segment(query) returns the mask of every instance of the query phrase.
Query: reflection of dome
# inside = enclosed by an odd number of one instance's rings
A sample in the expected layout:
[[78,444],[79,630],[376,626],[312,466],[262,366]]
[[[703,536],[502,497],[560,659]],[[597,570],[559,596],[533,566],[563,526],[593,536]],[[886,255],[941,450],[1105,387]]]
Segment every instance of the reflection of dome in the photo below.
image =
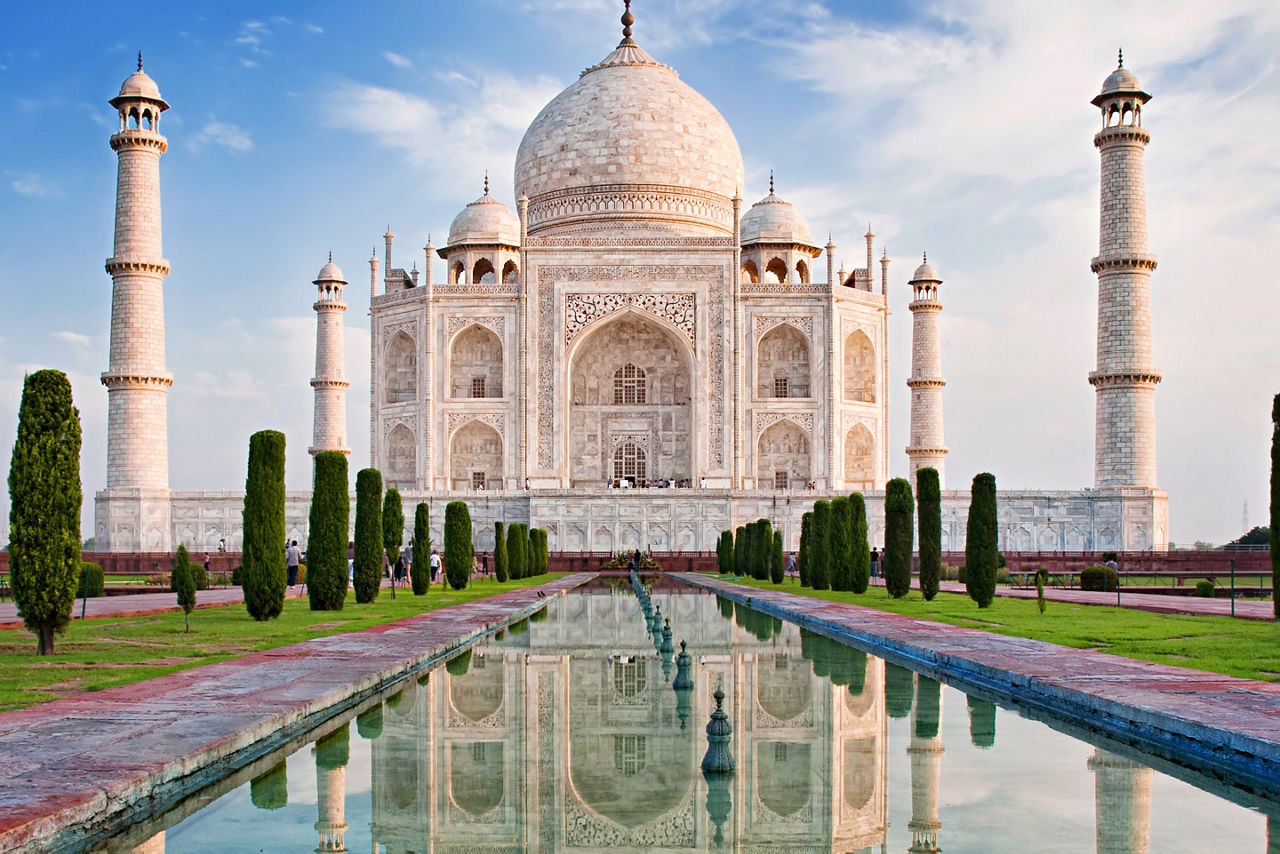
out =
[[741,241],[744,246],[753,243],[777,243],[814,245],[808,226],[802,215],[789,203],[776,196],[771,189],[770,194],[752,206],[741,220]]
[[341,270],[330,258],[329,262],[322,268],[316,278],[315,282],[332,281],[346,283],[346,281]]
[[513,246],[519,246],[520,230],[519,221],[513,212],[489,193],[486,179],[485,194],[462,210],[451,224],[447,242],[448,246],[467,245],[490,245],[497,244]]
[[684,234],[730,234],[733,228],[730,200],[742,184],[743,164],[737,141],[723,116],[702,96],[680,80],[672,69],[659,63],[627,40],[551,101],[531,123],[518,149],[514,190],[530,197],[530,230],[592,219],[626,220],[643,223],[642,228]]

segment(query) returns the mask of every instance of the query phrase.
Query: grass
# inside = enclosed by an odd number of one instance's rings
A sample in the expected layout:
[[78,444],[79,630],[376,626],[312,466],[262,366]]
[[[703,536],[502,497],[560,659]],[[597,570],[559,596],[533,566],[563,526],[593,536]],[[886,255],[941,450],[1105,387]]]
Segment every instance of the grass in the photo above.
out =
[[770,589],[838,602],[846,602],[883,611],[1072,647],[1094,649],[1125,657],[1251,679],[1280,682],[1280,623],[1218,617],[1158,614],[1123,608],[1048,602],[1045,614],[1038,613],[1036,600],[997,597],[989,608],[981,609],[965,595],[941,592],[929,603],[916,590],[899,600],[889,598],[883,587],[870,587],[866,593],[815,591],[790,580],[781,585],[745,578],[729,579],[745,586]]
[[501,583],[491,578],[473,580],[465,590],[443,593],[438,585],[419,598],[400,588],[394,601],[386,588],[373,603],[358,606],[350,593],[343,611],[310,611],[308,599],[287,599],[281,617],[264,623],[251,619],[242,604],[196,610],[190,615],[191,633],[184,633],[184,614],[180,611],[133,617],[73,620],[66,633],[55,640],[55,656],[37,657],[35,636],[23,629],[0,630],[0,711],[20,708],[75,694],[97,691],[323,636],[358,631],[425,612],[539,584],[564,576],[563,572]]

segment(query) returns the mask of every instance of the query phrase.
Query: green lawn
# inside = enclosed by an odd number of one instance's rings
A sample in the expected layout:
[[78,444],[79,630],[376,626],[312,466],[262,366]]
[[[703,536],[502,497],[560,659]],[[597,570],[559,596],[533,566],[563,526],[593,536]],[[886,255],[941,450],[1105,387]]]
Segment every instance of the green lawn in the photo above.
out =
[[741,577],[739,584],[852,604],[905,615],[1078,648],[1097,649],[1114,655],[1254,679],[1280,682],[1280,623],[1218,617],[1157,614],[1122,608],[1049,602],[1042,616],[1035,601],[997,597],[989,608],[981,609],[965,595],[940,592],[932,602],[925,602],[917,590],[900,600],[889,599],[883,587],[872,587],[864,594],[811,590],[790,579],[780,585]]
[[66,634],[57,638],[53,657],[37,657],[35,636],[22,629],[0,630],[0,711],[24,707],[81,692],[96,691],[326,635],[358,631],[428,611],[550,581],[565,574],[555,573],[516,581],[474,580],[465,590],[443,593],[437,584],[422,598],[400,588],[394,601],[390,589],[383,589],[374,603],[358,606],[350,592],[344,610],[337,612],[312,612],[306,599],[287,599],[281,617],[261,623],[250,618],[242,604],[192,611],[190,634],[185,633],[182,611],[137,617],[73,620]]

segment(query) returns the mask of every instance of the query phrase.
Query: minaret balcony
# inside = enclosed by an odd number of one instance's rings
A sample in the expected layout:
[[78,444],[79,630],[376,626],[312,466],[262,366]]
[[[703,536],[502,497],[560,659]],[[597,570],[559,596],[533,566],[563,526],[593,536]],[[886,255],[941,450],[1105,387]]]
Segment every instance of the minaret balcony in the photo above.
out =
[[1114,253],[1094,257],[1091,261],[1090,268],[1095,274],[1110,270],[1143,269],[1153,272],[1157,266],[1157,257],[1148,253]]

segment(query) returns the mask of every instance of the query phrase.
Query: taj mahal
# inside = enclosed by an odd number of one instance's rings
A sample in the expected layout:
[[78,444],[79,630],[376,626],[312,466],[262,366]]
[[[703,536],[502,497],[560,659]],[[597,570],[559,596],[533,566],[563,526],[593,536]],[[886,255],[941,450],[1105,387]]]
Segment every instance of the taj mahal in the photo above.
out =
[[[910,435],[890,436],[889,336],[909,334],[889,317],[890,259],[868,227],[864,267],[836,269],[836,246],[773,186],[760,198],[745,185],[742,153],[732,130],[714,106],[636,43],[628,9],[621,43],[541,109],[515,152],[513,205],[484,191],[453,218],[443,245],[403,253],[388,226],[382,255],[370,257],[370,462],[410,505],[428,502],[437,538],[445,502],[463,497],[470,506],[478,549],[490,548],[496,519],[547,529],[552,551],[710,550],[721,530],[766,516],[795,549],[802,515],[818,499],[858,491],[867,495],[871,543],[883,543],[885,485],[904,448],[910,474],[929,465],[944,474],[943,549],[963,549],[969,474],[945,482],[942,265],[923,258],[910,277]],[[1142,112],[1150,97],[1122,60],[1092,102],[1102,121],[1093,141],[1101,156],[1100,243],[1091,265],[1098,282],[1097,364],[1079,370],[1096,391],[1095,472],[1090,489],[1000,492],[1000,546],[1012,550],[1164,549],[1168,541],[1167,495],[1157,487],[1150,282],[1156,263],[1147,246]],[[226,493],[170,490],[165,395],[175,378],[166,370],[159,172],[167,141],[158,128],[167,104],[140,61],[111,102],[120,122],[109,142],[119,161],[114,251],[105,266],[113,281],[110,362],[102,376],[109,398],[107,487],[96,495],[95,532],[99,550],[240,549],[242,497],[231,477]],[[331,257],[308,289],[317,318],[312,451],[349,451],[343,345],[349,281]],[[286,511],[289,536],[305,544],[309,494],[289,492]]]

